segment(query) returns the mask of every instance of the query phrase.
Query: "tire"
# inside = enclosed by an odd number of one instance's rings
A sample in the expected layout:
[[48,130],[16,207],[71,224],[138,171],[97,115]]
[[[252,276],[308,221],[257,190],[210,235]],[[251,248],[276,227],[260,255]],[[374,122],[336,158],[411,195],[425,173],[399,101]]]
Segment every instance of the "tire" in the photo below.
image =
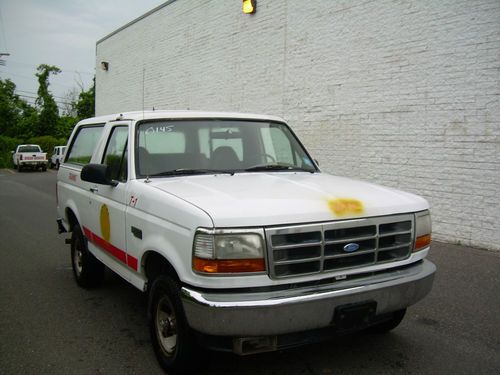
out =
[[42,167],[42,172],[45,172],[47,169],[47,167],[45,166]]
[[23,169],[21,165],[18,165],[18,169],[17,167],[19,173],[22,172]]
[[82,232],[79,225],[75,225],[72,232],[71,243],[71,261],[75,280],[80,287],[88,289],[101,285],[103,281],[105,268],[103,264],[90,253],[87,246],[87,241]]
[[157,360],[160,364],[168,373],[179,374],[192,372],[197,361],[192,361],[195,357],[196,347],[194,337],[185,317],[184,311],[179,294],[179,287],[176,282],[167,276],[158,276],[150,289],[148,314],[151,339]]
[[402,321],[406,313],[406,309],[402,309],[392,313],[392,317],[388,320],[368,328],[367,332],[375,334],[383,334],[387,333],[397,327]]
[[58,170],[59,170],[60,164],[59,160],[57,160],[55,165],[55,169]]

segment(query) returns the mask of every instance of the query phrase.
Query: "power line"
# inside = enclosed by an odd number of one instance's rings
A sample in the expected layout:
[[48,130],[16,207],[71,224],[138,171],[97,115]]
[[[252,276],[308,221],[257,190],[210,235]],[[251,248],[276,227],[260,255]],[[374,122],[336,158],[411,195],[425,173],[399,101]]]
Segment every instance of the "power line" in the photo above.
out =
[[[21,90],[16,89],[15,91],[17,92],[21,92],[27,94],[37,95],[38,97],[38,93],[37,92],[33,92],[29,91]],[[51,95],[55,98],[57,98],[65,100],[68,98],[64,97],[61,97],[53,94]],[[20,93],[19,95],[21,95]]]
[[[35,100],[36,102],[37,97],[30,96],[26,95],[19,94],[17,95],[23,98],[26,98]],[[58,100],[53,100],[58,104],[71,104],[73,103],[69,102]]]
[[[13,73],[9,73],[5,74],[8,75],[23,78],[33,80],[37,78],[35,77],[30,77],[23,75],[21,75]],[[51,82],[50,81],[50,85],[52,85],[64,87],[71,89],[75,88],[75,86],[70,86],[57,83]]]
[[[61,71],[61,73],[65,73],[84,74],[94,76],[96,72],[83,71],[67,69],[58,67]],[[23,65],[27,67],[31,68],[35,70],[39,66],[37,65],[30,64],[23,62],[19,61],[10,59],[9,62],[19,65]],[[21,67],[17,68],[23,69],[25,69]]]

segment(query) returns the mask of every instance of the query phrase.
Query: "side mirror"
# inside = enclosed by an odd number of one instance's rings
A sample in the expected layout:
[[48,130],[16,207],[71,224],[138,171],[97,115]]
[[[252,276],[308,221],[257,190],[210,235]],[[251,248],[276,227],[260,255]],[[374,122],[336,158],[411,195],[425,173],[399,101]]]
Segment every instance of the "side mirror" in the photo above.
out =
[[14,154],[15,152],[16,151],[11,151],[11,154]]
[[81,177],[81,180],[94,183],[104,185],[115,186],[119,184],[111,178],[111,171],[108,165],[98,164],[86,164],[82,169],[80,177]]

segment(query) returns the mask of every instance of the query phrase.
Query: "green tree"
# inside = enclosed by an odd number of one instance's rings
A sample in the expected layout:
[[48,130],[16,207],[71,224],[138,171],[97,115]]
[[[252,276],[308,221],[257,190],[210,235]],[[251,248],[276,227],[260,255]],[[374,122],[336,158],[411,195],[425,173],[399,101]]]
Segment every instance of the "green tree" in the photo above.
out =
[[15,94],[16,86],[10,79],[2,80],[0,79],[0,135],[24,139],[33,136],[38,122],[38,114],[35,108],[30,105]]
[[12,81],[8,79],[4,81],[0,79],[0,134],[8,136],[14,136],[15,130],[16,125],[20,115],[20,111],[17,105],[19,98],[15,93],[16,86]]
[[39,119],[38,120],[38,126],[36,130],[36,135],[55,135],[57,124],[59,118],[58,107],[52,95],[49,91],[49,80],[50,74],[59,74],[61,71],[58,67],[45,64],[41,64],[37,68],[38,73],[36,73],[39,82],[38,95],[36,102],[40,109]]
[[75,105],[77,114],[77,117],[79,120],[95,116],[95,76],[93,80],[93,84],[88,91],[83,91],[79,95],[78,100]]

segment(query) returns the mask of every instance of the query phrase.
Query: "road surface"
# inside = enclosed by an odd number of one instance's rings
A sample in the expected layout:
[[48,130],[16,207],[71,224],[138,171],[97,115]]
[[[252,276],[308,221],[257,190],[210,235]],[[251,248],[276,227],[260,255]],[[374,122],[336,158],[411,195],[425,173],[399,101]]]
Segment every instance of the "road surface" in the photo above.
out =
[[[0,170],[0,374],[162,374],[154,356],[148,333],[144,295],[108,271],[104,287],[90,291],[79,288],[73,280],[68,245],[64,244],[65,235],[58,235],[56,229],[55,171],[17,173],[11,170]],[[500,253],[434,242],[430,257],[439,267],[431,295],[409,310],[403,323],[390,334],[380,336],[364,334],[340,337],[331,341],[290,350],[245,357],[222,353],[211,353],[199,374],[274,375],[379,374],[500,374]]]

